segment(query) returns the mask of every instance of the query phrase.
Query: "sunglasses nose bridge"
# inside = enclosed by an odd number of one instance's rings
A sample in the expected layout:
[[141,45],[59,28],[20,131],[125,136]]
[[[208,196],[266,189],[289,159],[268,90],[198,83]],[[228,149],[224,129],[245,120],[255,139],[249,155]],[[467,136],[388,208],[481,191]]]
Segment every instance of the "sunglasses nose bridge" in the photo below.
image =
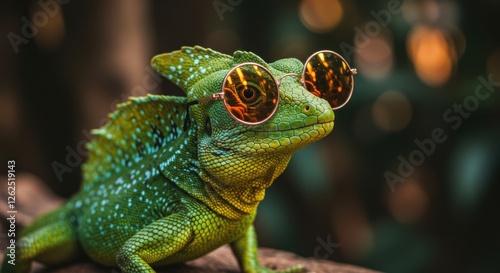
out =
[[277,84],[278,90],[280,86],[283,79],[288,76],[292,76],[297,78],[302,84],[302,78],[299,74],[293,73],[287,73],[279,77],[277,81]]

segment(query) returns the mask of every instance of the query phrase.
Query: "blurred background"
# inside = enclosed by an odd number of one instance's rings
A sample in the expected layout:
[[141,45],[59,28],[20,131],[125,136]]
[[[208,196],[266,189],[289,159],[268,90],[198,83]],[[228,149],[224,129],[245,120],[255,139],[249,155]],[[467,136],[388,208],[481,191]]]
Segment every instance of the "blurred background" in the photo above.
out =
[[[336,113],[335,129],[327,138],[298,152],[285,172],[268,191],[260,207],[256,223],[261,245],[295,252],[303,256],[329,259],[356,264],[387,272],[500,272],[500,91],[500,2],[496,0],[459,1],[455,0],[378,0],[374,1],[322,0],[266,1],[260,0],[160,1],[106,0],[37,0],[33,1],[1,1],[0,7],[0,162],[15,159],[17,172],[31,173],[46,183],[58,196],[67,197],[77,191],[81,182],[80,167],[86,155],[83,144],[89,140],[89,131],[104,124],[108,113],[129,96],[140,96],[148,93],[182,95],[179,89],[149,69],[149,61],[154,55],[179,49],[183,45],[201,45],[228,54],[240,49],[254,52],[269,62],[286,57],[294,57],[303,61],[316,50],[327,49],[339,52],[358,72],[351,101]],[[6,168],[1,167],[0,174],[5,176]]]

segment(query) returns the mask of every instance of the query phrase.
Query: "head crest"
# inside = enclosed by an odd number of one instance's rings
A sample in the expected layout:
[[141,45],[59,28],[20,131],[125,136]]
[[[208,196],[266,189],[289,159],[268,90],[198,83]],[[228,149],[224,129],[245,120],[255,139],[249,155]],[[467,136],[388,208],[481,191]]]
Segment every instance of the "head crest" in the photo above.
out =
[[182,47],[181,50],[171,52],[158,55],[152,59],[151,64],[154,69],[172,82],[177,85],[185,92],[199,80],[214,72],[231,68],[233,64],[233,59],[231,56],[220,53],[213,50],[204,48],[199,46],[193,47]]

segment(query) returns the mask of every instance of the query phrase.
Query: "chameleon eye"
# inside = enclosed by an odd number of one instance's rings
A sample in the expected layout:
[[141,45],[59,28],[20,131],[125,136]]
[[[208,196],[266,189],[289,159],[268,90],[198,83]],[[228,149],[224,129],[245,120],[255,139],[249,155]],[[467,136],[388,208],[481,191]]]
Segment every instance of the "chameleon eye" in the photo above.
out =
[[243,101],[248,102],[252,102],[256,100],[257,96],[258,96],[257,91],[255,91],[253,87],[245,87],[240,93],[240,97]]
[[261,65],[253,63],[246,63],[235,67],[227,74],[223,84],[224,104],[228,112],[232,117],[241,122],[248,125],[258,124],[264,122],[273,115],[278,105],[279,97],[279,93],[275,79],[267,69]]
[[346,61],[341,56],[334,52],[330,51],[321,51],[314,54],[306,61],[302,75],[304,87],[315,96],[322,98],[328,101],[330,105],[334,109],[338,109],[345,105],[349,100],[352,94],[354,84],[353,81],[353,77],[356,73],[356,69],[351,69]]
[[258,87],[252,86],[243,86],[236,88],[237,90],[237,95],[241,102],[247,105],[248,106],[252,106],[260,103],[260,99],[262,98],[261,93],[262,93],[259,89]]

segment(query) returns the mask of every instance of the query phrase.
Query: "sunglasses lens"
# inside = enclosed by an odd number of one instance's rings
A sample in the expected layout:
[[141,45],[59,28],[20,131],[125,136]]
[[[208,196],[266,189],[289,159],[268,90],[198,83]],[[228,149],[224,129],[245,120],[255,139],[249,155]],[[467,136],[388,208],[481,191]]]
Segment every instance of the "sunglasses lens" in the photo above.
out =
[[229,113],[237,120],[245,124],[258,124],[263,122],[270,118],[274,113],[277,107],[279,94],[275,81],[271,74],[265,68],[255,64],[246,64],[232,69],[227,75],[223,84],[224,99],[224,103]]
[[324,51],[311,56],[305,65],[303,76],[305,88],[311,93],[328,101],[333,109],[338,109],[348,102],[351,96],[353,88],[353,74],[349,66],[343,58],[333,52]]

